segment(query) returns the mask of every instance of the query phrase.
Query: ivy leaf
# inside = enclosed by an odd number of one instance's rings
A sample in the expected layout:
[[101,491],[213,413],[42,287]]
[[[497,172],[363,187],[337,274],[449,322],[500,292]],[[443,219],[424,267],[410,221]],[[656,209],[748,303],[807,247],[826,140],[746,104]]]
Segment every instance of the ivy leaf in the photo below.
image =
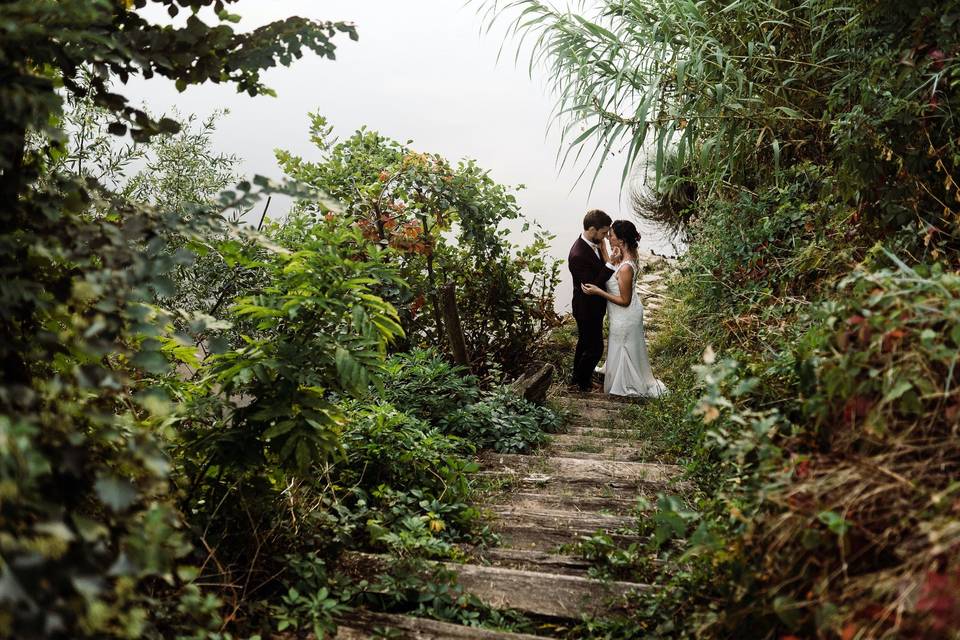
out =
[[161,374],[166,372],[168,368],[168,363],[162,352],[154,350],[145,350],[137,353],[132,360],[132,364],[150,373],[157,374]]
[[801,606],[794,600],[786,596],[777,596],[773,602],[773,609],[776,614],[789,628],[794,629],[798,627],[800,623],[800,614]]
[[115,476],[102,476],[95,482],[95,489],[100,500],[115,512],[119,512],[123,511],[129,507],[137,500],[138,496],[137,492],[133,485],[125,479],[119,478]]

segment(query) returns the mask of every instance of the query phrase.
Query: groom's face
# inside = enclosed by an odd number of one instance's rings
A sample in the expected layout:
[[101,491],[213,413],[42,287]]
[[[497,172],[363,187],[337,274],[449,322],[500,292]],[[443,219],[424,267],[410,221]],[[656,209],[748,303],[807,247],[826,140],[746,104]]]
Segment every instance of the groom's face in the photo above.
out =
[[588,236],[593,242],[597,243],[601,242],[605,238],[606,238],[610,230],[610,226],[606,226],[601,228],[591,227],[588,231]]

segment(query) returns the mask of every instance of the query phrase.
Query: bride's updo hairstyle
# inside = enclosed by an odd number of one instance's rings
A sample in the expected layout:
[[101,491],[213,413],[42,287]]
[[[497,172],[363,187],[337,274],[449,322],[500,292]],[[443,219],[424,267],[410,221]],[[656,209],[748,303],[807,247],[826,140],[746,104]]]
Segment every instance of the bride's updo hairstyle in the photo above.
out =
[[611,228],[617,238],[624,242],[627,247],[632,250],[637,250],[640,235],[635,226],[630,220],[618,220],[612,223]]

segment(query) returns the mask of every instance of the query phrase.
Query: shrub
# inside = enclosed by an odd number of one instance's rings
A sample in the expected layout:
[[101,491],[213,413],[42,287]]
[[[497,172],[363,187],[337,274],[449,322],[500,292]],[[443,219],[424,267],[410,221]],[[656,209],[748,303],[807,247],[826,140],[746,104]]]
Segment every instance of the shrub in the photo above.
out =
[[[118,87],[134,74],[165,76],[182,88],[212,79],[228,82],[253,95],[267,91],[259,73],[308,49],[331,56],[335,32],[356,33],[351,25],[292,19],[244,33],[234,31],[231,14],[217,11],[211,26],[193,17],[184,28],[147,21],[140,12],[147,3],[68,0],[56,3],[0,3],[0,51],[4,80],[0,87],[0,338],[0,474],[3,532],[0,541],[0,634],[11,638],[163,636],[159,612],[180,608],[199,634],[214,613],[191,579],[188,536],[170,494],[171,463],[162,437],[170,432],[172,405],[155,378],[167,369],[165,345],[175,313],[155,306],[171,289],[170,274],[193,259],[170,245],[172,238],[196,239],[219,228],[221,210],[251,206],[250,188],[211,207],[188,207],[190,214],[127,199],[84,175],[71,175],[55,163],[66,154],[62,115],[64,96],[85,97],[110,113],[109,133],[139,142],[180,128],[169,118],[156,119],[131,106]],[[197,10],[223,4],[200,0],[191,4]],[[159,1],[150,4],[177,12],[176,6]]]
[[401,409],[433,424],[437,424],[450,414],[476,401],[480,393],[477,379],[461,367],[455,366],[434,350],[417,350],[406,353],[399,353],[392,356],[387,361],[383,387],[384,399]]
[[[301,203],[298,214],[306,227],[320,215],[340,215],[358,226],[370,242],[391,249],[385,256],[396,264],[406,286],[382,288],[379,293],[397,307],[410,347],[448,348],[439,304],[439,288],[450,281],[455,286],[462,326],[474,368],[480,372],[498,368],[522,370],[533,343],[556,322],[552,296],[559,281],[559,263],[548,256],[549,235],[539,230],[529,247],[519,248],[510,243],[503,224],[523,219],[514,195],[473,161],[464,161],[455,166],[439,155],[418,152],[375,132],[362,129],[343,141],[332,140],[330,127],[322,116],[311,114],[311,135],[322,156],[319,162],[309,162],[285,152],[278,152],[279,163],[289,176],[321,190],[342,203],[342,213],[331,214],[313,202]],[[525,221],[524,230],[536,226]]]
[[462,438],[479,449],[491,449],[504,453],[524,452],[535,448],[546,441],[546,433],[559,430],[564,419],[550,408],[525,401],[506,387],[497,387],[487,392],[480,391],[475,377],[466,375],[462,368],[451,365],[434,352],[416,350],[410,353],[392,356],[387,364],[388,375],[384,385],[385,397],[404,410],[410,412],[445,432]]
[[[392,307],[372,294],[371,284],[397,279],[394,273],[374,255],[368,260],[348,257],[359,236],[356,231],[331,222],[313,227],[297,251],[288,252],[263,244],[269,251],[248,256],[228,242],[222,248],[229,262],[258,269],[262,278],[258,288],[235,300],[230,309],[231,317],[250,324],[251,335],[241,335],[243,345],[209,357],[199,373],[200,387],[184,433],[207,466],[244,468],[283,465],[284,469],[302,472],[336,451],[342,415],[329,395],[363,395],[381,370],[388,342],[402,334]],[[224,406],[211,405],[210,398],[221,398]]]
[[549,408],[526,401],[507,387],[499,387],[484,395],[481,400],[449,415],[443,420],[442,429],[475,443],[479,448],[490,449],[502,453],[522,453],[535,448],[546,442],[548,433],[558,431],[563,423],[562,417]]

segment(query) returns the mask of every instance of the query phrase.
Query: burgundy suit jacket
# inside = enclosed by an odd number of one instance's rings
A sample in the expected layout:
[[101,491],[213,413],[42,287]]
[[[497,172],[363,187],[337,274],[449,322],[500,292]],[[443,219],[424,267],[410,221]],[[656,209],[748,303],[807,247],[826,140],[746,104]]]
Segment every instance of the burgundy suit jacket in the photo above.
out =
[[607,301],[599,296],[587,296],[581,289],[581,284],[593,284],[603,289],[606,282],[613,273],[604,262],[582,238],[578,237],[570,251],[568,259],[568,266],[573,278],[573,296],[572,309],[574,317],[578,319],[602,319],[605,314]]

